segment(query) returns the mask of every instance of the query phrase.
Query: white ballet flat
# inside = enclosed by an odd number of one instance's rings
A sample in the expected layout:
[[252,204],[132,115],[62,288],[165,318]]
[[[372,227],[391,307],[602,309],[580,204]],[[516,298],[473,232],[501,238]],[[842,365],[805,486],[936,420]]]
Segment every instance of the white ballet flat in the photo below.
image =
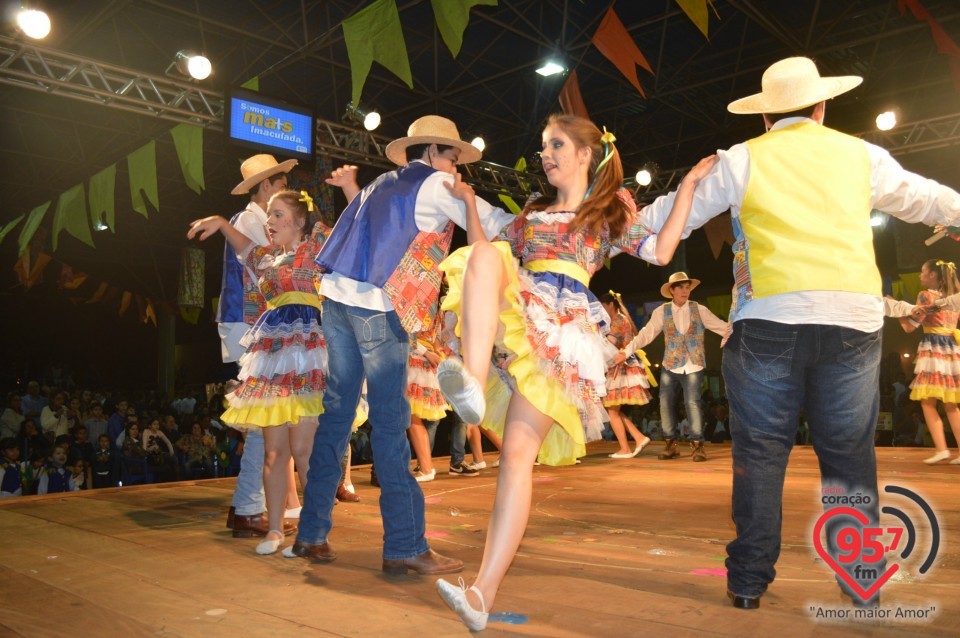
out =
[[[438,591],[441,597],[458,615],[465,626],[471,631],[480,631],[485,629],[489,615],[486,610],[482,593],[474,586],[467,588],[462,578],[458,578],[459,587],[452,584],[442,579],[438,579],[437,584]],[[481,607],[480,611],[475,610],[467,600],[466,593],[472,590],[480,600]]]
[[950,450],[943,450],[924,460],[924,463],[930,465],[938,463],[947,459],[950,457]]
[[483,385],[469,373],[461,362],[455,358],[447,358],[440,363],[437,370],[438,383],[442,394],[453,409],[465,423],[478,424],[482,422],[486,407],[485,400],[485,393]]
[[288,508],[285,510],[284,517],[290,519],[299,519],[301,515],[302,506],[294,508]]
[[429,473],[419,472],[414,475],[415,478],[418,483],[422,483],[429,482],[434,480],[436,476],[436,469],[432,469]]
[[268,539],[259,543],[256,548],[256,553],[260,555],[268,555],[276,553],[281,543],[283,542],[284,536],[283,532],[278,530],[269,530],[268,534],[271,533],[275,533],[280,535],[280,539]]

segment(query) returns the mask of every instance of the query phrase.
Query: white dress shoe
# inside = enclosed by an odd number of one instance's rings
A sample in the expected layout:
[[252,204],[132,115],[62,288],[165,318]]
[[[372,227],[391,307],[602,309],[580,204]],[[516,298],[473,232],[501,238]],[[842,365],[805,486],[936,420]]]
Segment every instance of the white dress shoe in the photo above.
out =
[[[471,631],[480,631],[486,628],[488,617],[482,593],[472,585],[468,590],[462,578],[459,578],[459,587],[439,578],[437,582],[438,591],[441,597],[458,615],[465,626]],[[466,596],[467,591],[473,591],[480,600],[481,610],[477,611],[471,606]]]
[[470,375],[460,360],[452,357],[444,360],[439,364],[437,374],[440,389],[446,400],[463,421],[470,424],[478,424],[482,422],[485,411],[485,405],[484,388],[477,379]]
[[260,555],[268,555],[276,553],[281,543],[283,542],[284,536],[283,532],[276,530],[270,530],[267,534],[278,534],[280,538],[276,539],[268,539],[259,543],[256,548],[256,553]]
[[284,518],[291,519],[299,519],[302,511],[302,506],[294,508],[287,508],[284,514]]
[[944,450],[936,453],[930,457],[924,460],[924,463],[929,464],[935,464],[945,460],[950,457],[950,450]]

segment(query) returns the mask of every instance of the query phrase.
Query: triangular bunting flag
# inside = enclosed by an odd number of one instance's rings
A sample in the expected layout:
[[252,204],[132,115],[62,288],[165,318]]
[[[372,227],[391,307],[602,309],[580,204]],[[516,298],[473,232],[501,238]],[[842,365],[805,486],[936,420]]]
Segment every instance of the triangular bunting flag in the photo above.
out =
[[157,327],[157,319],[153,301],[154,300],[148,299],[146,303],[145,314],[145,319],[144,323],[151,322],[153,323],[154,327]]
[[84,304],[91,304],[98,303],[103,299],[108,287],[108,282],[101,282],[93,296],[86,300]]
[[28,290],[39,280],[44,270],[51,260],[51,256],[41,251],[31,263],[29,252],[28,250],[26,254],[21,256],[15,264],[14,269],[20,282]]
[[158,187],[157,179],[155,141],[151,141],[127,156],[132,207],[144,217],[148,217],[148,211],[146,206],[145,199],[151,202],[154,208],[159,210]]
[[352,82],[352,100],[354,105],[359,105],[363,87],[373,62],[377,61],[400,78],[412,89],[413,85],[407,52],[395,0],[378,0],[341,23],[351,68]]
[[201,127],[184,124],[179,124],[171,129],[170,133],[173,138],[177,154],[186,184],[197,194],[201,194],[205,187],[203,171],[203,131]]
[[196,307],[180,307],[179,311],[182,318],[188,323],[192,325],[197,325],[202,308]]
[[22,214],[13,220],[7,223],[0,232],[0,242],[2,242],[5,237],[24,219],[25,215]]
[[115,164],[107,167],[92,177],[89,182],[88,200],[90,211],[90,219],[94,230],[100,229],[100,224],[106,225],[111,231],[115,233],[115,184],[117,168]]
[[677,3],[685,13],[703,34],[703,35],[709,39],[708,30],[709,17],[708,4],[714,10],[714,14],[719,17],[713,4],[712,0],[676,0]]
[[22,256],[27,247],[40,225],[51,203],[49,201],[32,210],[27,219],[18,238],[19,250],[18,254]]
[[52,243],[54,252],[58,247],[58,240],[61,230],[66,230],[71,235],[93,248],[94,247],[86,213],[86,195],[84,185],[80,183],[60,195],[54,217]]
[[583,101],[577,77],[577,73],[575,69],[569,75],[560,93],[559,98],[560,105],[564,114],[569,115],[574,115],[589,119],[589,115]]
[[122,317],[128,309],[132,298],[132,293],[125,291],[122,294],[118,315]]
[[242,84],[241,83],[241,88],[247,89],[253,91],[259,91],[259,76],[254,76]]
[[897,0],[901,15],[905,13],[907,7],[918,21],[926,21],[929,25],[938,52],[947,56],[950,64],[953,81],[956,90],[960,93],[960,47],[947,33],[939,23],[929,13],[919,0]]
[[610,8],[601,23],[594,35],[592,41],[599,51],[612,62],[639,92],[646,99],[646,95],[639,82],[636,71],[636,65],[640,65],[651,73],[653,71],[646,59],[615,12]]
[[715,259],[719,258],[720,252],[725,243],[732,246],[735,240],[729,215],[721,215],[716,217],[711,218],[703,227],[712,253]]
[[58,288],[73,290],[77,288],[85,282],[87,278],[86,273],[75,273],[72,267],[66,264],[62,264],[61,269],[61,273],[58,282]]
[[445,43],[455,59],[459,53],[462,46],[463,33],[469,21],[469,12],[472,7],[477,5],[492,6],[498,6],[498,0],[431,0],[437,26]]
[[510,212],[516,215],[520,214],[521,210],[520,206],[508,195],[502,193],[498,195],[499,200],[503,203]]

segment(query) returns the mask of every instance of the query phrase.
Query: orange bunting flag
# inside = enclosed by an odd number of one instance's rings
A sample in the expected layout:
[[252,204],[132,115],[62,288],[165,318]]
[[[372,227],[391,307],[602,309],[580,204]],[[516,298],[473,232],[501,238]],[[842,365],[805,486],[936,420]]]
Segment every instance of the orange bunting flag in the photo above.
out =
[[712,253],[715,259],[719,258],[720,252],[724,244],[733,245],[735,240],[729,215],[720,215],[709,220],[703,227]]
[[140,323],[146,323],[146,318],[144,302],[144,298],[139,294],[135,296],[136,303],[137,305],[138,319]]
[[51,260],[51,256],[45,253],[41,252],[37,255],[35,259],[31,260],[29,247],[14,265],[14,270],[20,283],[28,290],[40,279],[44,270]]
[[592,41],[599,51],[613,63],[645,99],[646,95],[639,82],[636,71],[636,65],[640,65],[653,75],[653,71],[646,59],[613,9],[610,8],[593,36]]
[[144,323],[151,322],[153,323],[154,327],[157,327],[157,319],[155,310],[153,300],[148,299],[146,303]]
[[86,281],[87,277],[86,273],[75,273],[72,267],[66,264],[62,264],[60,276],[58,282],[58,288],[62,290],[63,289],[75,290]]
[[85,303],[90,304],[98,303],[103,300],[104,296],[107,291],[108,287],[108,282],[101,282],[93,296],[88,299]]
[[960,91],[960,46],[950,37],[939,23],[929,13],[919,0],[898,0],[898,5],[901,15],[905,15],[906,8],[909,8],[914,17],[920,21],[926,21],[929,25],[938,52],[948,57],[955,90]]
[[708,4],[713,10],[715,15],[719,20],[719,15],[713,5],[712,0],[675,0],[684,12],[703,34],[703,35],[709,39],[708,30],[709,19]]
[[119,310],[118,315],[122,317],[125,314],[129,307],[132,299],[132,292],[124,291],[122,295],[120,306]]
[[561,108],[564,114],[569,115],[574,115],[589,119],[589,115],[585,106],[579,86],[576,69],[569,74],[569,75],[559,95],[559,100]]

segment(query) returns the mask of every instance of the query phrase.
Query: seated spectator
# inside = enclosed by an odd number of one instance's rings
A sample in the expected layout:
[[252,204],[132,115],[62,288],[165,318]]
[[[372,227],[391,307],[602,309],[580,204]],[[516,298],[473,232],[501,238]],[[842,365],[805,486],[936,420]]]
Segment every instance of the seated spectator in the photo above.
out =
[[92,463],[94,450],[92,445],[88,439],[88,432],[86,426],[79,425],[74,428],[74,437],[73,442],[70,448],[70,462],[72,463],[78,459],[82,460],[88,465]]
[[108,418],[107,432],[111,445],[116,450],[122,449],[122,443],[117,443],[128,425],[127,418],[127,412],[128,404],[125,399],[119,399],[116,404],[116,411]]
[[204,434],[200,422],[195,422],[192,427],[191,433],[182,437],[178,442],[178,446],[186,455],[185,467],[188,475],[195,468],[203,468],[207,475],[212,475],[213,461],[216,451],[216,446],[213,437]]
[[74,397],[69,399],[66,410],[70,429],[74,428],[78,425],[82,424],[85,418],[79,397]]
[[21,458],[29,459],[36,451],[43,459],[47,456],[51,443],[41,434],[36,426],[34,419],[30,418],[26,418],[22,423],[20,433],[18,438],[21,445],[22,454]]
[[0,417],[0,438],[6,438],[11,437],[16,438],[19,434],[21,426],[25,418],[21,412],[21,397],[15,393],[10,393],[7,398],[7,403]]
[[20,447],[16,439],[12,437],[6,437],[0,440],[0,498],[19,496],[23,494],[23,476],[25,472],[25,464],[20,462]]
[[88,479],[88,472],[90,468],[82,458],[78,458],[74,460],[72,467],[67,468],[71,471],[71,477],[77,489],[80,490],[89,489],[90,483]]
[[54,394],[50,404],[45,406],[41,411],[41,416],[40,420],[42,433],[52,442],[58,437],[69,433],[70,424],[65,403],[65,394],[59,391]]
[[86,427],[89,441],[99,441],[100,436],[107,433],[108,422],[103,415],[103,409],[101,405],[97,403],[93,403],[90,408],[87,419],[82,424]]
[[152,471],[158,475],[158,482],[173,480],[175,471],[175,452],[172,444],[160,428],[160,422],[159,418],[154,417],[149,420],[149,425],[144,430],[142,436],[142,445],[147,454],[148,462]]
[[39,421],[42,409],[48,404],[47,398],[41,394],[39,382],[35,381],[30,381],[27,386],[27,394],[21,397],[21,407],[22,413],[27,419],[28,417]]
[[161,424],[161,428],[172,445],[176,446],[177,442],[182,436],[174,416],[171,413],[163,417]]
[[70,472],[66,469],[67,449],[63,446],[56,446],[52,451],[40,473],[39,480],[37,484],[37,494],[41,495],[62,492],[79,490]]
[[114,454],[108,435],[102,434],[98,439],[98,448],[94,454],[92,464],[92,487],[96,489],[108,487],[115,487],[117,484],[117,479],[115,475]]
[[125,435],[122,441],[122,452],[124,456],[132,458],[147,458],[147,453],[142,444],[140,433],[140,427],[138,423],[134,421],[128,425],[125,431]]

